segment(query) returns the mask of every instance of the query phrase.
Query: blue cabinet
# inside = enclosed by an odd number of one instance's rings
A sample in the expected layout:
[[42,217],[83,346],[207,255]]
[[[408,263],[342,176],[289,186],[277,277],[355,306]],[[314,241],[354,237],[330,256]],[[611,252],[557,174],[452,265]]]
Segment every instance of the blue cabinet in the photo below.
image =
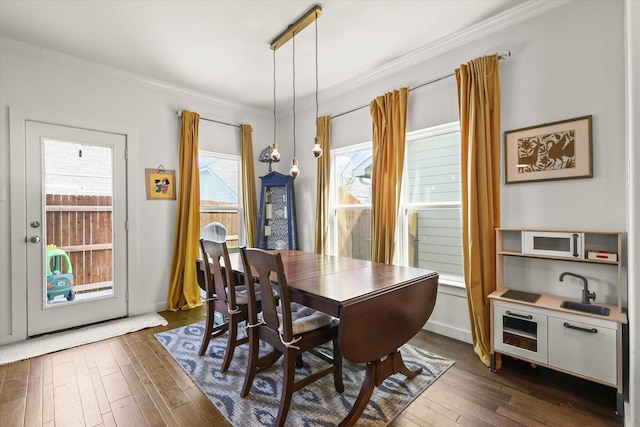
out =
[[262,182],[261,189],[258,222],[255,247],[265,249],[298,249],[297,223],[295,205],[294,178],[274,171],[260,178]]

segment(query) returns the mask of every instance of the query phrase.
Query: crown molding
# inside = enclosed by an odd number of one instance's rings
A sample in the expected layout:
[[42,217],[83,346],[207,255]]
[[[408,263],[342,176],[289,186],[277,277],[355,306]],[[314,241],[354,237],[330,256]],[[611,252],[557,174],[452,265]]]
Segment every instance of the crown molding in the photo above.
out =
[[[319,96],[328,101],[343,94],[379,80],[476,40],[575,1],[577,0],[530,0],[508,11],[490,18],[478,24],[436,41],[382,66],[335,85],[319,91]],[[4,37],[0,37],[0,49],[75,68],[89,71],[136,84],[186,97],[211,104],[224,109],[266,116],[269,111],[237,103],[151,78],[100,64]],[[310,97],[298,101],[301,110],[309,108],[314,101]],[[287,115],[285,109],[277,113]]]
[[[410,67],[424,62],[437,56],[481,38],[528,20],[562,6],[577,1],[575,0],[557,0],[553,1],[541,0],[530,0],[510,10],[490,18],[474,26],[465,29],[427,45],[393,61],[355,77],[320,91],[326,100],[332,99],[340,95],[377,81],[383,78],[397,73]],[[304,108],[307,102],[302,102]]]
[[0,49],[69,67],[83,70],[162,91],[171,93],[214,105],[223,109],[260,115],[266,115],[266,111],[213,96],[144,76],[65,54],[5,37],[0,37]]

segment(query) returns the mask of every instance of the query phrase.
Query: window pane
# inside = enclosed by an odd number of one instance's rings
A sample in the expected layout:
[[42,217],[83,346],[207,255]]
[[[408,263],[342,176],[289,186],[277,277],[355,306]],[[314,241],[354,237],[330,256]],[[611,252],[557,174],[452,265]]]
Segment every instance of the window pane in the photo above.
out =
[[370,235],[371,227],[371,214],[370,209],[343,209],[337,211],[337,220],[338,228],[337,232],[338,256],[369,260],[371,257],[371,239]]
[[437,208],[431,209],[426,208],[408,210],[408,229],[409,255],[408,264],[415,267],[419,267],[437,271],[440,275],[463,276],[463,266],[461,224],[461,208]]
[[215,204],[238,205],[238,161],[235,160],[199,155],[200,181],[200,195],[201,201],[211,202]]
[[240,220],[239,215],[239,160],[235,159],[217,157],[213,155],[200,153],[199,158],[200,202],[200,223],[201,229],[213,222],[218,222],[224,225],[227,230],[226,238],[228,246],[233,247],[239,246],[238,233]]
[[458,131],[424,138],[412,141],[407,145],[406,162],[406,199],[408,203],[460,202],[460,136]]
[[341,154],[335,155],[335,168],[337,191],[336,197],[337,205],[371,204],[371,178],[372,156],[372,149],[368,148],[362,150]]

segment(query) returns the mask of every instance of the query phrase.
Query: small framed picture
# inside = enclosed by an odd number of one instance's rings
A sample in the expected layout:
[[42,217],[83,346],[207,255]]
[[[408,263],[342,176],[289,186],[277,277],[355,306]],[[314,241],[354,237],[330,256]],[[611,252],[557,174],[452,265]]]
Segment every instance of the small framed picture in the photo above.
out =
[[176,200],[176,185],[175,170],[166,170],[163,168],[145,168],[146,196],[147,200]]
[[592,115],[508,131],[504,133],[505,153],[505,184],[536,181],[581,178],[593,177],[592,147]]

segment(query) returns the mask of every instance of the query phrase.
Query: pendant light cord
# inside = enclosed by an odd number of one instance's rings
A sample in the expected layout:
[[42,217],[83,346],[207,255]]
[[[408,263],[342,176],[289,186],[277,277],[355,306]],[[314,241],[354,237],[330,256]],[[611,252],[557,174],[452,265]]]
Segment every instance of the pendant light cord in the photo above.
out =
[[277,127],[276,104],[276,54],[274,49],[273,51],[273,117],[274,121],[273,132],[274,133],[273,138],[273,142],[276,143]]
[[315,92],[316,114],[316,138],[318,134],[318,37],[317,16],[316,12],[315,29],[315,85],[316,83]]
[[293,71],[292,69],[293,91],[293,148],[293,158],[296,159],[296,119],[295,110],[296,98],[295,87],[296,89],[295,80],[295,32],[292,38],[293,53],[292,56]]

